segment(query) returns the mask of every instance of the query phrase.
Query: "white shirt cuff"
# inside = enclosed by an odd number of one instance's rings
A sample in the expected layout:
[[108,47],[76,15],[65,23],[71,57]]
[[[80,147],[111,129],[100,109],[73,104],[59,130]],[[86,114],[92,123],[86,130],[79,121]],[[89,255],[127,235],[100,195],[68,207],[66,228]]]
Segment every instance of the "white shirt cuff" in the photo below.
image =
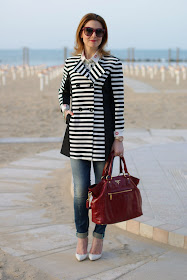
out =
[[121,136],[123,136],[124,132],[124,129],[119,129],[121,130],[115,130],[114,133],[114,137]]
[[64,104],[60,105],[60,107],[63,113],[65,110],[69,110],[69,108],[70,108],[68,104]]

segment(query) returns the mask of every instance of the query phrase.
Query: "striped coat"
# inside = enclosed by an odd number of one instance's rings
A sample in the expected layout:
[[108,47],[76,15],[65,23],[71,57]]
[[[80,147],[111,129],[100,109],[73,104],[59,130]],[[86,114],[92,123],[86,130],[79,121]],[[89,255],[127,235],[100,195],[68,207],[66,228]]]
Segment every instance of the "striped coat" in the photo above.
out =
[[65,62],[62,81],[59,91],[59,99],[60,105],[65,104],[69,104],[74,116],[67,115],[67,126],[61,150],[61,153],[72,158],[93,161],[105,161],[109,155],[114,139],[114,131],[119,131],[124,129],[124,92],[122,62],[114,56],[102,56],[90,71],[85,66],[79,55],[68,58]]

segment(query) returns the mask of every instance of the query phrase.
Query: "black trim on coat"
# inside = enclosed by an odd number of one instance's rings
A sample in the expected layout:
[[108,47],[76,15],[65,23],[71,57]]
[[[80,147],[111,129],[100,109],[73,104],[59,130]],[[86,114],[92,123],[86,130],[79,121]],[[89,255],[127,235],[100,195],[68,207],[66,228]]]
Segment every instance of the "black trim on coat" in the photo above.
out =
[[[66,123],[67,125],[63,140],[61,149],[60,153],[68,157],[70,157],[70,149],[69,132],[69,123],[71,115],[69,113],[66,117]],[[69,73],[68,74],[64,87],[63,99],[63,103],[66,104],[70,105],[70,101],[71,91],[72,91],[70,78]]]
[[71,88],[71,85],[69,73],[68,74],[64,85],[63,100],[63,104],[67,104],[70,105]]
[[109,155],[111,151],[112,146],[114,141],[115,121],[115,107],[113,93],[111,83],[111,76],[109,75],[106,80],[103,86],[103,91],[102,89],[103,95],[103,101],[104,113],[104,117],[105,137],[105,160],[107,160]]
[[64,138],[62,144],[61,150],[60,153],[68,157],[70,157],[70,148],[69,133],[69,123],[66,128],[65,135],[64,133]]

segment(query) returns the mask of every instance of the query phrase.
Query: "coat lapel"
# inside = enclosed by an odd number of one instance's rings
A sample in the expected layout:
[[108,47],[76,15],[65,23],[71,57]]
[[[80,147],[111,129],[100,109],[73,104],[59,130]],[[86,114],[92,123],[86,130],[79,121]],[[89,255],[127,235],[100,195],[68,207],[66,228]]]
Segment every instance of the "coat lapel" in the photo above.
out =
[[73,70],[74,71],[82,75],[91,80],[92,80],[93,83],[101,77],[105,72],[104,68],[100,65],[99,61],[97,62],[91,70],[91,71],[88,70],[82,60],[80,59],[77,64]]
[[81,59],[78,61],[78,63],[73,70],[74,71],[88,78],[89,78],[89,72],[87,68],[85,66]]
[[92,80],[95,81],[99,79],[105,72],[104,68],[99,64],[99,60],[98,63],[96,63],[92,69],[91,68],[90,75]]

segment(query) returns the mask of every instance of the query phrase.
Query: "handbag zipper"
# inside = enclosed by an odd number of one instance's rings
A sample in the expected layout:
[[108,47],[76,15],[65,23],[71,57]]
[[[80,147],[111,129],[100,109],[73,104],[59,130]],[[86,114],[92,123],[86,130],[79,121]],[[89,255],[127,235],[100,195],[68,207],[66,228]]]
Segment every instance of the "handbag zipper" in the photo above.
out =
[[126,190],[112,193],[108,193],[109,197],[110,195],[110,200],[112,200],[112,196],[113,194],[117,194],[127,192],[133,191],[132,190],[131,188],[130,190]]

